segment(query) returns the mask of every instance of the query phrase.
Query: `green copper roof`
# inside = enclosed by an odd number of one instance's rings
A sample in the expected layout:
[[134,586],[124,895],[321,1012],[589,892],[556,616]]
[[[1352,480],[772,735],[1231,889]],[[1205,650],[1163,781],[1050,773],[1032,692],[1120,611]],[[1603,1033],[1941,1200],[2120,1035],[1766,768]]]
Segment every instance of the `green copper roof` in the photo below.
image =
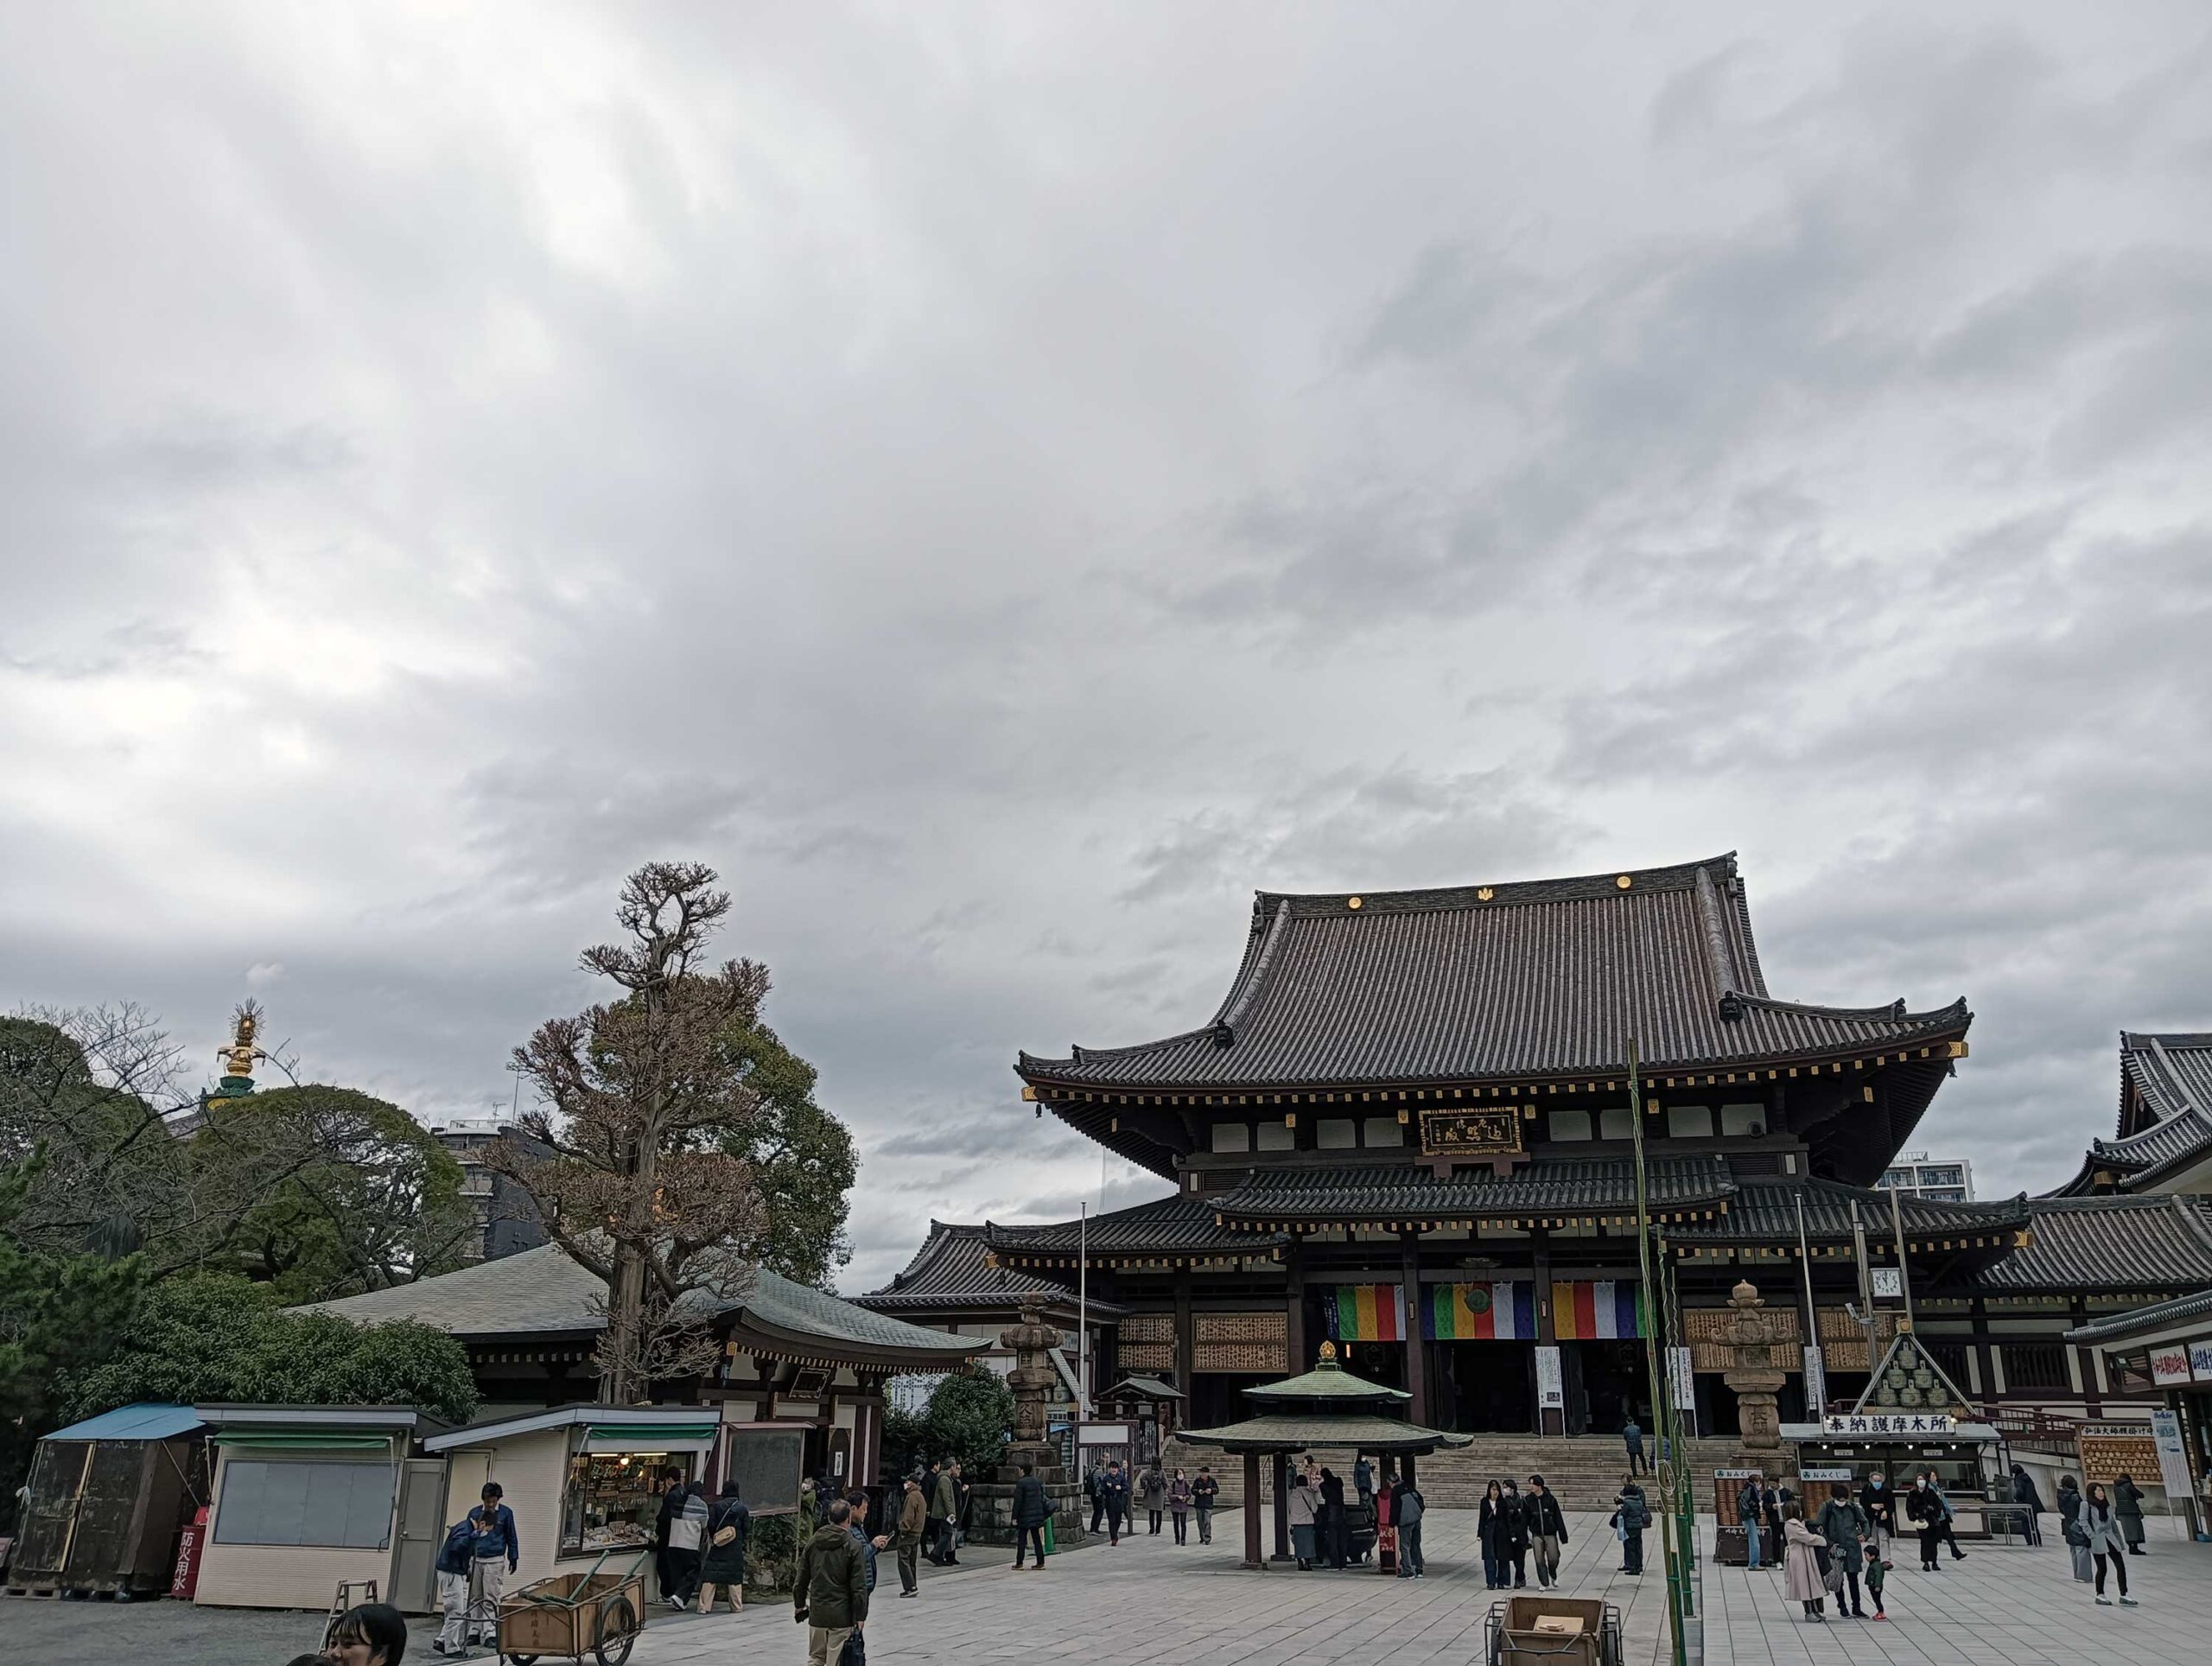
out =
[[1315,1410],[1325,1414],[1359,1408],[1379,1409],[1411,1400],[1410,1393],[1360,1379],[1344,1370],[1331,1351],[1324,1354],[1313,1370],[1299,1377],[1243,1390],[1247,1397],[1262,1407],[1294,1412]]
[[1317,1411],[1300,1415],[1266,1415],[1212,1429],[1178,1431],[1177,1438],[1189,1444],[1220,1447],[1231,1453],[1295,1451],[1315,1447],[1338,1447],[1378,1453],[1421,1455],[1441,1447],[1465,1447],[1472,1444],[1473,1436],[1434,1430],[1393,1418],[1353,1410],[1340,1412]]

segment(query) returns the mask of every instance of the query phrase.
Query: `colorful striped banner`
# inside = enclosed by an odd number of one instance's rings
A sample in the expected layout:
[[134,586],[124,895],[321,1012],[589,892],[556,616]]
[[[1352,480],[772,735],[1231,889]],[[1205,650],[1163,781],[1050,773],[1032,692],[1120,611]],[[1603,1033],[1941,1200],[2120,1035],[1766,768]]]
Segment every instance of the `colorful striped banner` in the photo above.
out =
[[1534,1339],[1536,1331],[1533,1284],[1524,1281],[1505,1281],[1491,1283],[1440,1284],[1427,1287],[1423,1307],[1423,1335],[1439,1340]]
[[1321,1304],[1329,1338],[1339,1341],[1403,1341],[1408,1336],[1402,1286],[1395,1284],[1326,1287]]
[[1555,1336],[1560,1340],[1633,1339],[1641,1335],[1635,1282],[1603,1281],[1554,1281],[1551,1287],[1552,1315]]

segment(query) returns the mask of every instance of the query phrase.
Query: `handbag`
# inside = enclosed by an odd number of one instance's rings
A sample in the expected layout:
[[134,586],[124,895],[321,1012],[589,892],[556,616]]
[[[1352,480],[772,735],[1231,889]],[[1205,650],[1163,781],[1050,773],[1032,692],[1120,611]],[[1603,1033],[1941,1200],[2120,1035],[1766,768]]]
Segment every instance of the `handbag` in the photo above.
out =
[[712,1544],[718,1547],[726,1546],[734,1542],[737,1536],[734,1524],[726,1524],[715,1531],[711,1539]]

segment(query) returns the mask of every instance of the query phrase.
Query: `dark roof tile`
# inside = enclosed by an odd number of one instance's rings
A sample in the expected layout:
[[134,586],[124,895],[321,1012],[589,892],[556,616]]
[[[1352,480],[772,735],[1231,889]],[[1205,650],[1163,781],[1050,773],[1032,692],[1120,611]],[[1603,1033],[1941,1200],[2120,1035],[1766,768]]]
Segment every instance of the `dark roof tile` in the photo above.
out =
[[[1281,1225],[1332,1221],[1427,1221],[1459,1218],[1629,1211],[1635,1210],[1635,1173],[1632,1159],[1618,1157],[1580,1160],[1538,1159],[1501,1178],[1488,1169],[1460,1169],[1441,1180],[1428,1167],[1402,1162],[1324,1167],[1282,1167],[1256,1170],[1242,1186],[1210,1199],[1224,1223]],[[1649,1204],[1655,1212],[1720,1200],[1734,1190],[1725,1160],[1710,1155],[1650,1160],[1646,1166]]]
[[2033,1242],[1981,1270],[1972,1281],[1979,1287],[1997,1291],[2062,1294],[2183,1292],[2212,1284],[2212,1201],[2188,1195],[2040,1198],[2027,1202]]
[[1017,1069],[1035,1085],[1200,1089],[1555,1077],[1620,1071],[1631,1036],[1651,1070],[1853,1055],[1959,1038],[1972,1019],[1963,1002],[1920,1014],[1893,1005],[1852,1009],[1785,1002],[1767,995],[1733,855],[1701,862],[1573,879],[1360,895],[1259,893],[1243,963],[1215,1017],[1204,1027],[1148,1044],[1111,1049],[1074,1048],[1062,1059],[1022,1054]]

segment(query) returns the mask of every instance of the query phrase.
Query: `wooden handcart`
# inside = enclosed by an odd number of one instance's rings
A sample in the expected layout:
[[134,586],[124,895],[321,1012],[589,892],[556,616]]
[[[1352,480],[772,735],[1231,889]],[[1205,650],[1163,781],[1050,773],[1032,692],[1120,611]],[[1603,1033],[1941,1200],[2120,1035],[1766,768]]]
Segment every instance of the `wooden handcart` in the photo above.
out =
[[642,1629],[645,1605],[643,1567],[650,1552],[641,1553],[625,1573],[603,1572],[613,1550],[603,1552],[587,1573],[558,1574],[503,1596],[498,1617],[498,1650],[500,1659],[527,1666],[543,1657],[593,1658],[601,1666],[624,1666]]

